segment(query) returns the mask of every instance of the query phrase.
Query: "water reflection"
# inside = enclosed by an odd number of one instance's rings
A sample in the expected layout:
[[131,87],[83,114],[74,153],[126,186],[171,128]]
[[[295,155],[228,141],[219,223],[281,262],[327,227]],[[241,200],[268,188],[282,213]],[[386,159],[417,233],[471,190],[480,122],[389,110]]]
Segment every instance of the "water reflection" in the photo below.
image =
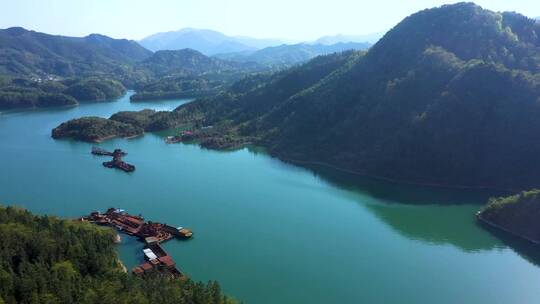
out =
[[[540,266],[540,246],[478,223],[475,218],[475,214],[486,201],[491,197],[511,194],[507,192],[481,189],[463,189],[439,188],[395,183],[378,180],[340,171],[320,165],[305,165],[291,164],[296,167],[308,169],[316,176],[334,186],[344,190],[369,196],[375,198],[372,202],[364,202],[365,207],[394,230],[407,238],[438,245],[450,244],[466,252],[500,249],[508,247],[536,266]],[[249,148],[254,154],[264,153],[264,149],[256,148]]]
[[526,260],[538,267],[540,267],[540,245],[528,241],[514,236],[504,231],[497,229],[485,224],[477,223],[477,225],[484,229],[500,240],[507,246],[513,249],[515,252]]
[[362,192],[385,201],[405,204],[424,205],[436,204],[441,205],[455,205],[470,204],[483,205],[491,197],[510,194],[508,192],[480,189],[471,189],[441,188],[406,184],[384,181],[344,172],[339,171],[335,169],[319,165],[302,165],[301,167],[307,168],[317,176],[321,178],[335,186],[351,191]]

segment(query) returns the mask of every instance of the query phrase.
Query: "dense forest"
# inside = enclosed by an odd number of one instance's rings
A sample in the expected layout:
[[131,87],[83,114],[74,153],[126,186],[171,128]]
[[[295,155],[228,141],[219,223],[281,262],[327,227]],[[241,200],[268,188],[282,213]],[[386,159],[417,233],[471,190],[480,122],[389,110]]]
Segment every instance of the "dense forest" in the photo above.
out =
[[540,186],[540,145],[535,136],[540,130],[540,38],[540,23],[516,13],[495,13],[470,3],[460,3],[422,11],[408,17],[391,30],[365,54],[351,52],[318,58],[304,65],[281,72],[265,79],[245,80],[225,93],[182,106],[172,114],[181,122],[198,121],[200,125],[223,125],[224,135],[235,138],[245,137],[267,147],[271,153],[287,159],[327,163],[371,176],[424,184],[519,189]]
[[61,80],[50,80],[38,81],[29,79],[4,77],[0,76],[0,109],[26,108],[75,105],[79,102],[88,101],[101,101],[118,97],[126,93],[126,89],[120,82],[111,79],[91,77],[87,78],[69,78]]
[[79,77],[100,74],[121,74],[129,72],[130,65],[136,62],[150,57],[152,53],[133,41],[122,39],[113,39],[102,35],[94,34],[81,38],[50,35],[17,27],[0,30],[0,74],[14,76],[23,76],[45,78],[51,75],[61,77]]
[[116,137],[131,137],[141,135],[143,134],[144,130],[131,124],[122,123],[114,120],[97,117],[83,117],[83,118],[71,120],[67,122],[63,123],[52,131],[52,137],[56,139],[68,137],[83,141],[94,142],[100,142],[106,139],[110,139]]
[[136,303],[165,303],[216,304],[235,303],[221,293],[219,285],[215,282],[204,284],[186,280],[174,280],[159,276],[141,278],[126,274],[119,263],[113,241],[115,231],[86,223],[64,220],[49,216],[36,216],[27,211],[11,207],[0,207],[0,298],[0,303],[12,304],[19,303],[97,303],[103,304]]
[[131,96],[131,100],[135,101],[140,100],[146,100],[176,98],[197,97],[213,95],[227,88],[230,84],[246,75],[265,71],[266,67],[252,63],[240,63],[208,57],[197,51],[189,49],[169,51],[158,51],[149,58],[137,64],[134,69],[139,72],[148,75],[148,81],[138,83],[137,93]]

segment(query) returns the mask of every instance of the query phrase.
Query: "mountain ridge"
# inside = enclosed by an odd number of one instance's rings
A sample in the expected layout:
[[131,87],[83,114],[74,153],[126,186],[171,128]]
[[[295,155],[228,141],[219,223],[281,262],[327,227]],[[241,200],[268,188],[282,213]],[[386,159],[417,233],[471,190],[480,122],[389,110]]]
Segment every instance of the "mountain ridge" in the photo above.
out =
[[[279,84],[279,79],[294,76],[295,68],[246,90],[181,106],[176,112],[181,117],[199,113],[203,118],[202,125],[223,125],[223,133],[257,142],[282,158],[322,162],[368,175],[416,183],[488,188],[517,188],[532,187],[540,185],[539,165],[540,146],[533,137],[534,130],[540,131],[538,98],[540,91],[540,25],[527,17],[514,13],[494,13],[471,3],[459,3],[421,11],[406,18],[391,30],[363,56],[356,56],[309,86],[283,92],[295,81]],[[312,61],[298,68],[307,72],[314,69]]]
[[0,31],[0,74],[17,76],[22,75],[44,76],[49,75],[65,77],[87,74],[97,71],[112,72],[116,67],[132,63],[149,57],[152,53],[141,46],[135,41],[123,39],[114,39],[103,35],[93,34],[83,37],[72,37],[57,35],[51,35],[25,29],[21,27],[15,27],[1,30]]
[[349,50],[366,50],[372,45],[368,43],[358,43],[350,42],[346,43],[340,42],[331,45],[304,43],[289,45],[285,44],[278,46],[270,47],[255,51],[249,51],[234,53],[217,54],[213,57],[239,62],[253,62],[272,67],[286,67],[305,62],[317,56],[331,54],[329,53],[341,52]]
[[141,45],[153,51],[163,50],[194,49],[208,56],[218,53],[254,50],[257,49],[240,42],[235,38],[213,30],[188,28],[184,28],[177,31],[173,31],[157,33],[144,38],[139,41]]

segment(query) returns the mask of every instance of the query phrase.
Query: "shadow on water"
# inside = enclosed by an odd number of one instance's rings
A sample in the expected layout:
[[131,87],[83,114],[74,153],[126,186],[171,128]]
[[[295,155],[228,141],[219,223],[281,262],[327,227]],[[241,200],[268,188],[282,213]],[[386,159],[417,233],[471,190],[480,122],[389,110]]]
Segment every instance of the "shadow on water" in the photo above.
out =
[[475,218],[475,213],[490,197],[509,195],[509,192],[480,189],[462,189],[440,188],[394,183],[364,177],[318,165],[299,166],[308,169],[316,176],[339,188],[349,191],[358,192],[383,200],[383,202],[365,204],[366,208],[396,231],[407,238],[435,244],[451,244],[467,252],[471,252],[508,247],[531,263],[540,267],[540,246],[514,236],[508,233],[480,223]]
[[519,255],[526,260],[538,267],[540,267],[540,244],[535,244],[529,241],[522,239],[502,230],[501,230],[480,222],[476,222],[478,226],[487,231],[501,241],[505,245],[512,249]]
[[[331,185],[349,192],[360,194],[364,206],[378,218],[398,233],[409,239],[416,240],[430,244],[439,245],[450,244],[466,252],[471,252],[509,247],[535,265],[540,265],[540,246],[535,245],[497,231],[480,227],[475,218],[475,214],[487,201],[490,197],[508,195],[508,192],[480,189],[468,189],[440,188],[416,185],[410,185],[384,181],[339,171],[335,169],[319,165],[306,165],[290,164],[295,167],[307,169],[317,177]],[[256,154],[265,154],[264,149],[250,147],[249,151]],[[365,197],[370,197],[375,199],[364,201]]]
[[316,176],[324,180],[337,187],[350,191],[361,192],[389,203],[395,202],[403,204],[424,205],[458,205],[469,204],[482,205],[486,203],[489,198],[499,196],[508,195],[508,192],[482,189],[468,189],[436,187],[407,184],[386,181],[345,172],[320,165],[294,165],[308,169]]

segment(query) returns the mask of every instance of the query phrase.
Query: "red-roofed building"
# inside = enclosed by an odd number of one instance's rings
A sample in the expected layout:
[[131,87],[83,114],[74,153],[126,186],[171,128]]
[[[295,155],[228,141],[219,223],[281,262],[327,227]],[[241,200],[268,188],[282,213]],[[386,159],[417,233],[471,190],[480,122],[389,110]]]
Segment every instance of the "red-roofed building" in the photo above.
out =
[[152,271],[153,267],[150,263],[147,262],[142,264],[139,266],[144,272],[147,272]]
[[175,263],[169,255],[165,255],[167,256],[159,257],[158,259],[160,262],[168,268],[171,268],[175,266]]
[[145,272],[144,271],[141,267],[135,267],[135,269],[134,267],[132,271],[133,273],[133,274],[137,275],[141,275]]

